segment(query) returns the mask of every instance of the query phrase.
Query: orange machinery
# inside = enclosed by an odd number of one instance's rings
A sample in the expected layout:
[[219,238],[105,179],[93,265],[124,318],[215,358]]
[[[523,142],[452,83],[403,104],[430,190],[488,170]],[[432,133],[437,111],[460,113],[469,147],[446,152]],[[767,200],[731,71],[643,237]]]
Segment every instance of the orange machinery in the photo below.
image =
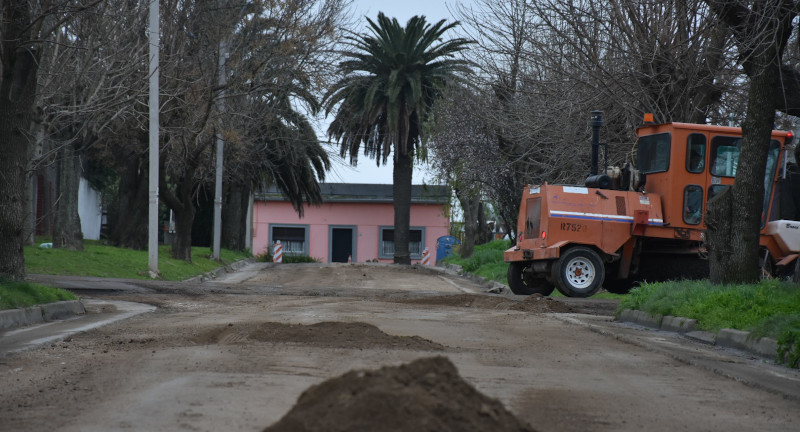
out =
[[[597,151],[603,113],[596,111],[592,113],[593,140],[592,171],[584,186],[548,185],[528,185],[523,192],[518,223],[518,243],[504,253],[504,261],[509,262],[508,283],[514,293],[549,295],[555,287],[566,296],[588,297],[603,287],[612,292],[626,292],[638,280],[659,280],[707,276],[708,269],[704,245],[706,227],[703,219],[707,200],[734,182],[741,139],[741,128],[679,123],[654,124],[651,120],[637,130],[637,168],[628,167],[617,180],[606,174],[597,175]],[[791,132],[773,131],[768,158],[761,242],[765,260],[770,260],[774,271],[786,267],[796,259],[800,250],[800,222],[780,220],[777,214],[777,183],[786,170],[786,149],[792,138]]]

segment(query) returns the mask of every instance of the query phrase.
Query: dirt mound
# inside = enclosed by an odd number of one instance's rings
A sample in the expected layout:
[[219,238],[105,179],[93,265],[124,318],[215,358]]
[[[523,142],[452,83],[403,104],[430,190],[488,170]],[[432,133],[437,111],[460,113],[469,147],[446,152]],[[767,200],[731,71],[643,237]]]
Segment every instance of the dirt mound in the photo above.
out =
[[445,356],[417,360],[409,364],[370,371],[352,371],[309,388],[299,397],[295,406],[278,422],[263,431],[268,432],[352,432],[380,430],[386,432],[463,432],[467,431],[520,432],[534,430],[509,413],[501,403],[480,393],[460,377],[454,365]]
[[550,297],[545,297],[538,294],[528,296],[525,300],[516,303],[510,308],[514,310],[539,313],[573,313],[577,311],[570,306]]
[[500,296],[477,295],[465,294],[451,295],[399,300],[404,303],[444,306],[465,307],[470,307],[487,309],[510,310],[522,311],[536,313],[570,313],[575,312],[575,309],[559,301],[549,297],[544,297],[540,295],[533,295],[528,297],[522,301],[516,301]]
[[337,348],[389,348],[431,351],[443,350],[444,346],[417,336],[393,336],[385,333],[373,325],[361,322],[323,322],[310,325],[287,324],[271,322],[253,323],[229,324],[225,326],[220,326],[204,332],[191,339],[194,343],[203,345],[214,344],[236,344],[258,342],[294,343]]

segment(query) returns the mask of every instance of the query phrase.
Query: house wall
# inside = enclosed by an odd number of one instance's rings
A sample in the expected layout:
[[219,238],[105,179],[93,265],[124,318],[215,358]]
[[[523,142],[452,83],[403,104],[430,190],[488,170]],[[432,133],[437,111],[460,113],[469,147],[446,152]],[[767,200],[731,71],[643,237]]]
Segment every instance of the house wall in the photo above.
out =
[[83,235],[84,239],[99,240],[102,226],[102,196],[99,191],[93,188],[86,179],[81,178],[78,192],[78,211]]
[[[269,224],[303,225],[308,227],[309,255],[325,262],[330,262],[329,249],[330,226],[357,226],[355,253],[353,257],[353,262],[363,262],[378,258],[379,238],[380,227],[394,226],[394,209],[392,203],[346,203],[336,202],[326,203],[318,207],[308,206],[304,208],[304,217],[301,219],[289,203],[274,201],[257,201],[254,205],[253,217],[254,221],[253,244],[253,254],[263,254],[269,245]],[[430,249],[433,261],[438,237],[449,235],[449,220],[443,213],[443,206],[439,204],[412,204],[410,224],[413,227],[424,227],[424,246]]]

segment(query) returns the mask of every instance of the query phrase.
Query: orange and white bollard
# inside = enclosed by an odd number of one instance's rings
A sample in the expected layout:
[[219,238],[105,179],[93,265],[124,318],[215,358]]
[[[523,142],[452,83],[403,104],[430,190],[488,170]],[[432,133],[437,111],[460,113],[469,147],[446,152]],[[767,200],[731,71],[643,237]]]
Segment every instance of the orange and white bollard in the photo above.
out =
[[273,262],[276,263],[282,263],[282,246],[280,242],[280,240],[279,240],[274,244],[273,255]]
[[352,263],[352,255],[348,255],[347,263]]
[[430,252],[428,248],[427,247],[423,250],[422,257],[422,262],[421,260],[422,265],[429,266],[430,264]]

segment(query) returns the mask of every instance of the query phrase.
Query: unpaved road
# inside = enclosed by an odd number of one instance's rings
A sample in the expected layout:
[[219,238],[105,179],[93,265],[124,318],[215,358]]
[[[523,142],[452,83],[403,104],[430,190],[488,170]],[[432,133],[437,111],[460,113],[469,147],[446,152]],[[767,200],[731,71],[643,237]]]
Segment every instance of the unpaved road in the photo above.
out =
[[[800,384],[798,372],[689,342],[677,337],[610,322],[610,317],[572,313],[568,306],[550,299],[511,299],[483,294],[483,288],[459,277],[390,266],[312,265],[254,265],[210,283],[140,283],[98,292],[91,308],[92,315],[107,313],[114,307],[101,302],[120,300],[152,304],[157,310],[72,336],[67,339],[0,358],[0,431],[258,431],[282,418],[306,388],[354,369],[373,369],[437,355],[449,357],[464,378],[482,393],[499,400],[515,415],[540,431],[800,431],[800,401],[790,390]],[[781,391],[780,382],[787,382],[789,391]]]

